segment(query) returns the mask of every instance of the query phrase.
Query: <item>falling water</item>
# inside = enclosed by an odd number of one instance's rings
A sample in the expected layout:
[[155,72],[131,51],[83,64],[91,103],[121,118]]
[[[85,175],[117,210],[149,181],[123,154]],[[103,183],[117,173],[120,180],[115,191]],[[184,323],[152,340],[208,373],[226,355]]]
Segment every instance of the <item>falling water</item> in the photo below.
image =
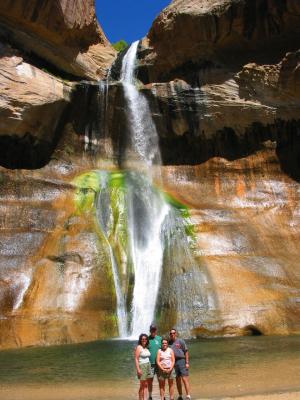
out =
[[134,74],[138,41],[131,45],[122,62],[121,81],[124,88],[125,99],[127,107],[127,117],[130,136],[127,151],[127,158],[139,161],[139,170],[143,170],[148,172],[147,176],[137,172],[131,172],[127,177],[128,195],[128,226],[135,281],[134,286],[131,313],[131,335],[136,336],[143,331],[147,331],[154,317],[156,301],[160,282],[163,257],[163,242],[161,237],[162,225],[169,211],[169,207],[159,193],[153,189],[150,179],[149,169],[155,164],[160,165],[161,158],[158,143],[158,135],[154,124],[146,97],[137,89],[134,79]]
[[128,222],[129,226],[131,251],[134,269],[135,278],[131,314],[131,336],[136,337],[139,333],[147,331],[151,322],[154,317],[156,302],[161,276],[163,257],[162,227],[166,217],[170,209],[169,205],[163,200],[162,194],[155,190],[148,179],[139,173],[131,172],[127,180],[128,190]]
[[124,295],[121,289],[121,286],[118,274],[118,270],[116,261],[111,247],[109,244],[109,251],[111,262],[113,275],[115,286],[116,291],[117,307],[118,329],[120,338],[121,337],[127,337],[128,335],[127,324],[127,316],[125,300]]
[[[116,294],[119,337],[126,337],[130,336],[136,338],[139,333],[148,331],[149,326],[155,317],[156,304],[160,285],[165,248],[165,244],[178,247],[178,243],[170,240],[175,236],[184,235],[184,226],[178,223],[178,216],[160,191],[153,186],[152,179],[152,173],[153,167],[160,170],[161,160],[158,142],[158,136],[146,97],[136,86],[134,75],[138,42],[134,42],[122,60],[121,80],[124,90],[125,108],[128,134],[126,146],[122,149],[127,171],[119,173],[124,183],[124,189],[116,188],[114,190],[124,190],[122,200],[122,211],[125,221],[123,234],[127,236],[126,251],[127,260],[121,266],[120,258],[115,255],[116,248],[115,244],[120,239],[115,235],[115,221],[121,218],[119,212],[112,205],[112,193],[108,183],[108,177],[110,173],[100,172],[101,180],[101,187],[97,199],[97,217],[108,248]],[[123,277],[128,276],[134,274],[134,287]],[[106,85],[102,84],[98,87],[103,94],[107,93]],[[106,115],[106,104],[100,114]],[[185,310],[182,304],[178,304],[178,309]],[[131,300],[131,305],[128,311],[126,306]],[[186,248],[187,243],[183,242]],[[187,277],[187,284],[190,284]]]
[[114,230],[113,212],[110,205],[111,203],[110,192],[108,183],[109,173],[103,172],[99,172],[100,184],[100,190],[96,200],[97,204],[96,208],[97,218],[101,228],[101,232],[103,233],[111,264],[116,296],[117,314],[119,337],[128,337],[127,324],[127,317],[125,295],[123,291],[119,276],[118,266],[109,238],[111,231]]
[[136,88],[134,74],[138,41],[136,41],[131,46],[124,57],[122,65],[121,75],[121,79],[124,89],[125,99],[127,103],[127,113],[128,127],[130,135],[127,158],[131,159],[132,158],[142,162],[146,167],[155,164],[160,164],[161,160],[158,142],[158,137],[155,125],[154,124],[146,97]]

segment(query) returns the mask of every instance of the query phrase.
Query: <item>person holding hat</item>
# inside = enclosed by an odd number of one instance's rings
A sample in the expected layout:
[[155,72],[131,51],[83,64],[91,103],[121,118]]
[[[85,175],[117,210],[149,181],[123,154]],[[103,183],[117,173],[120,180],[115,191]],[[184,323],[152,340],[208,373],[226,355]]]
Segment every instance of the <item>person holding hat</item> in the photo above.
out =
[[157,353],[161,346],[162,337],[157,335],[157,327],[155,324],[151,324],[150,327],[149,343],[148,348],[150,352],[151,375],[151,376],[148,380],[148,384],[149,400],[152,400],[152,396],[153,382],[154,375],[158,373],[158,370],[156,362]]

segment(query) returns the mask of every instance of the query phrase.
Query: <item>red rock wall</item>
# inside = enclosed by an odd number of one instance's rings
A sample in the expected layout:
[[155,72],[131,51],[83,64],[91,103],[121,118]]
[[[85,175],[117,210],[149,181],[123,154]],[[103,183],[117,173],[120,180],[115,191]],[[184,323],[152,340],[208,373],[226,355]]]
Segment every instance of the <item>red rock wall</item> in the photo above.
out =
[[72,76],[91,79],[98,79],[104,76],[108,67],[115,57],[115,52],[107,40],[96,19],[94,5],[94,1],[73,0],[75,1],[59,0],[51,1],[47,0],[37,1],[16,1],[4,0],[0,5],[0,21],[2,29],[13,45],[18,46],[23,50],[31,52],[58,69]]

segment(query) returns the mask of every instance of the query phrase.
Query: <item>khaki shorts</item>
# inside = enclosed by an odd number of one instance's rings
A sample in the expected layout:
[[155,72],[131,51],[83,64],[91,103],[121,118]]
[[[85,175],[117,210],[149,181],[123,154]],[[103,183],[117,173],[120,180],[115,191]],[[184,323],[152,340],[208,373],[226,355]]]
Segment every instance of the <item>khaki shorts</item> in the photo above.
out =
[[154,378],[155,373],[157,376],[158,374],[158,366],[155,364],[151,364],[151,378]]
[[144,364],[139,364],[139,367],[142,373],[142,374],[139,378],[139,380],[147,380],[147,379],[152,377],[151,371],[151,367],[150,363],[146,363]]
[[170,373],[168,373],[163,371],[159,369],[158,372],[158,378],[159,380],[174,379],[176,378],[176,374],[174,369],[174,367]]

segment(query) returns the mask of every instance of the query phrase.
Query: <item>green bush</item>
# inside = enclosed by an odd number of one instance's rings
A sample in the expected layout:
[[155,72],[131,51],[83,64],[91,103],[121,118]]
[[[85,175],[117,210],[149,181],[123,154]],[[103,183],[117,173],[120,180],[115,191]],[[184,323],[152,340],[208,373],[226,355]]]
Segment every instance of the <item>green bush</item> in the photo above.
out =
[[117,42],[112,44],[112,45],[116,51],[120,52],[127,48],[128,46],[127,42],[122,39]]

